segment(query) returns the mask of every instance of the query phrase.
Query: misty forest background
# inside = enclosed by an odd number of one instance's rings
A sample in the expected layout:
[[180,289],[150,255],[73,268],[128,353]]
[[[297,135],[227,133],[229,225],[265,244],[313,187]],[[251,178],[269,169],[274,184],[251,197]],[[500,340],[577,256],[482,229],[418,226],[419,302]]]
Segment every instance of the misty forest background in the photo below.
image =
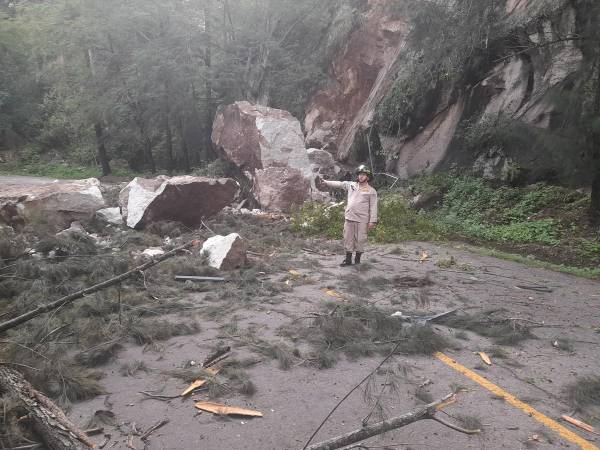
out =
[[1,7],[0,29],[0,147],[17,153],[22,164],[64,159],[80,165],[99,164],[104,174],[110,173],[110,159],[118,169],[145,170],[188,170],[215,158],[211,148],[210,134],[216,109],[219,105],[245,99],[288,110],[301,118],[307,95],[325,80],[325,68],[335,43],[322,47],[320,38],[326,33],[334,2],[296,1],[187,1],[183,0],[153,1],[69,1],[18,2]]

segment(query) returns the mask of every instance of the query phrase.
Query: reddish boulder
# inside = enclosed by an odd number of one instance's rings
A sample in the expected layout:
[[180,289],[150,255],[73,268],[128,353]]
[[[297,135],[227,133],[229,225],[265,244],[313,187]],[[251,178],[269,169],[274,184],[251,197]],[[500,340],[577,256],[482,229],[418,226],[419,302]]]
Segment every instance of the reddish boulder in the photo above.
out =
[[132,228],[142,228],[152,222],[164,220],[178,221],[188,226],[198,226],[204,218],[214,215],[233,202],[239,191],[239,185],[235,180],[227,178],[214,179],[202,177],[182,176],[170,178],[162,176],[153,179],[136,178],[123,189],[119,196],[119,201],[126,224]]
[[287,212],[291,210],[294,205],[300,205],[309,199],[311,181],[305,177],[303,173],[296,169],[288,167],[267,167],[269,168],[256,170],[254,177],[254,194],[263,209],[271,211],[282,211]]
[[[316,165],[309,158],[309,154],[304,145],[304,138],[299,121],[286,111],[253,104],[243,101],[223,107],[217,114],[213,127],[212,140],[224,158],[236,164],[248,178],[253,181],[255,197],[263,210],[288,211],[293,204],[301,204],[311,196],[311,182]],[[327,160],[328,169],[333,169],[333,161]]]
[[304,144],[304,138],[299,121],[286,111],[259,105],[254,105],[245,101],[241,101],[221,108],[217,114],[213,126],[212,141],[226,159],[232,162],[243,170],[251,171],[272,166],[288,166],[310,174],[310,164]]

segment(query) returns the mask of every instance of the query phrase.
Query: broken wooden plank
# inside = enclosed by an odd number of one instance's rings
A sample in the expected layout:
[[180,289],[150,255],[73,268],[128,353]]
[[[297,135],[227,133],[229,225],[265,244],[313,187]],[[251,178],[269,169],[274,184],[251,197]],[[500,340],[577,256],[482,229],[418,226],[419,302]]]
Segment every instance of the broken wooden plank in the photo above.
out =
[[[191,383],[187,389],[180,394],[181,397],[184,397],[190,394],[195,390],[201,388],[209,380],[200,378]],[[217,375],[220,369],[212,367],[205,368],[205,370],[209,375],[213,377]]]
[[579,428],[594,434],[600,435],[600,433],[597,432],[594,427],[577,419],[574,418],[567,415],[562,415],[561,418],[571,424]]
[[214,282],[223,282],[227,280],[223,277],[198,276],[176,275],[175,278],[176,281],[188,281],[205,282],[209,281]]
[[208,380],[202,379],[198,379],[191,383],[189,387],[184,390],[179,396],[184,397],[190,394],[195,390],[203,386],[207,381]]
[[343,297],[344,296],[336,291],[330,289],[326,289],[325,292],[328,296],[338,299],[342,299]]
[[212,402],[197,402],[194,406],[198,409],[215,414],[222,415],[232,415],[254,417],[263,417],[263,415],[260,411],[252,410],[244,408],[227,406],[225,405]]
[[490,357],[484,352],[482,351],[476,353],[480,356],[480,357],[484,363],[491,366],[492,364]]

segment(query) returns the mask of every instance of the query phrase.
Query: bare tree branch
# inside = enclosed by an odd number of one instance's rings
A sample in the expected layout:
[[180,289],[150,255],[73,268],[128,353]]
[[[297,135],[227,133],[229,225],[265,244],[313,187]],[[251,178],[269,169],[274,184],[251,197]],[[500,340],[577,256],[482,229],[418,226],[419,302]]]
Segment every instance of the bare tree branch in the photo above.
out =
[[[455,394],[449,394],[443,398],[433,402],[421,408],[396,417],[363,427],[345,434],[313,445],[307,448],[307,450],[332,450],[341,448],[380,434],[408,425],[417,421],[428,419],[433,419],[437,406],[452,398]],[[459,427],[452,425],[453,429],[463,432],[473,430],[464,430]],[[450,424],[443,423],[448,427]]]
[[53,310],[70,303],[87,295],[114,285],[128,278],[137,272],[145,270],[173,256],[181,251],[197,245],[197,241],[193,241],[176,248],[137,267],[110,279],[66,296],[62,298],[39,307],[10,320],[4,322],[0,324],[0,333],[4,332],[30,320],[42,314]]

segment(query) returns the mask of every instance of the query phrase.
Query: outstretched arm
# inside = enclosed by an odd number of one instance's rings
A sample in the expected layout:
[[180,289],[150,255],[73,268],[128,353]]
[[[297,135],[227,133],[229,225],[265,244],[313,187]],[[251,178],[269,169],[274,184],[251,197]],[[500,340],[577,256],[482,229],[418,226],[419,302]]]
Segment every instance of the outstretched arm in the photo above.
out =
[[315,179],[315,185],[319,188],[323,188],[327,187],[337,189],[342,189],[347,190],[348,188],[348,182],[338,181],[323,180],[320,176]]

